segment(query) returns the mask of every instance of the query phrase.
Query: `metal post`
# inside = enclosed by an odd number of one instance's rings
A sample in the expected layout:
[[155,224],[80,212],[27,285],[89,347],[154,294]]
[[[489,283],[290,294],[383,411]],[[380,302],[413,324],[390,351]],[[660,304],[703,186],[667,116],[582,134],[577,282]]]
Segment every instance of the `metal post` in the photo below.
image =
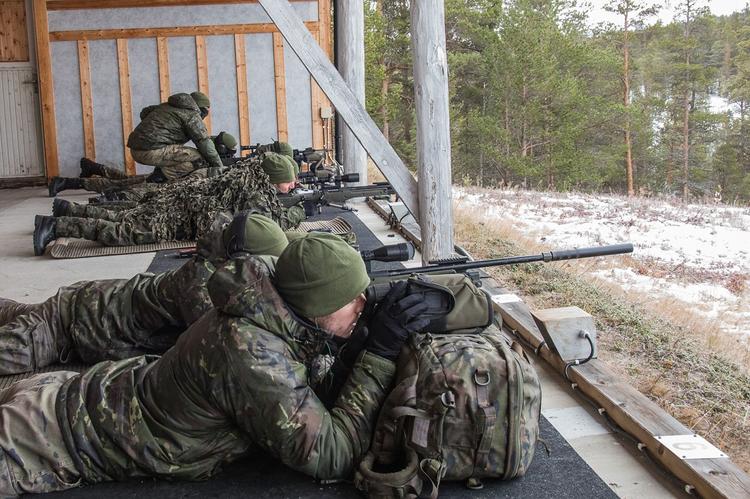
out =
[[[337,16],[337,41],[336,45],[338,69],[344,80],[358,99],[360,103],[365,104],[365,66],[364,43],[364,6],[361,0],[336,0]],[[345,173],[358,173],[360,177],[359,185],[367,185],[367,153],[344,121],[339,117],[338,126],[341,132],[341,157]]]
[[423,261],[427,262],[437,259],[449,257],[453,252],[453,226],[451,196],[451,158],[448,74],[445,31],[444,0],[411,0],[411,26],[417,130],[418,190]]

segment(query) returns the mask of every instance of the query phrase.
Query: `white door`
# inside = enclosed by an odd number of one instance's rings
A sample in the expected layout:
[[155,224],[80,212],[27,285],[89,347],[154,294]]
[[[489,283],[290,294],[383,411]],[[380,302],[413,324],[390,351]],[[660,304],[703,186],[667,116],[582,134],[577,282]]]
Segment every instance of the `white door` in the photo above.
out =
[[41,147],[38,87],[36,73],[32,59],[33,48],[29,42],[30,2],[22,0],[1,1],[0,18],[0,178],[36,177],[44,175],[43,157]]

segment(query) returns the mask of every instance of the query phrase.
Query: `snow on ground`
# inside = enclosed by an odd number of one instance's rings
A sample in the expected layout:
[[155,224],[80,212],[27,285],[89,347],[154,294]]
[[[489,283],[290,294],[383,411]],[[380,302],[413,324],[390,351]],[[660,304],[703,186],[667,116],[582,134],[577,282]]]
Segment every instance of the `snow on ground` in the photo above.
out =
[[722,332],[742,335],[745,340],[750,340],[750,208],[710,204],[684,204],[674,201],[574,193],[544,193],[528,191],[454,188],[454,200],[457,205],[479,209],[487,218],[507,221],[528,237],[550,248],[562,249],[630,242],[634,244],[633,267],[623,268],[620,260],[615,267],[598,266],[591,274],[616,284],[629,292],[646,294],[653,298],[678,301],[703,316]]

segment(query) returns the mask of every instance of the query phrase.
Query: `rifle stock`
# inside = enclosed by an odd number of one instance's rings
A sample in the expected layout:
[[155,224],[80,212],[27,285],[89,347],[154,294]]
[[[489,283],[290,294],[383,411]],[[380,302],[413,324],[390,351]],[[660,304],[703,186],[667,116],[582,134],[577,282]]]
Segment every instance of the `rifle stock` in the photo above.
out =
[[380,183],[365,186],[345,187],[331,187],[321,186],[314,189],[286,194],[279,194],[278,199],[286,208],[306,202],[319,206],[332,205],[343,205],[347,200],[355,198],[364,197],[386,196],[396,193],[388,183]]

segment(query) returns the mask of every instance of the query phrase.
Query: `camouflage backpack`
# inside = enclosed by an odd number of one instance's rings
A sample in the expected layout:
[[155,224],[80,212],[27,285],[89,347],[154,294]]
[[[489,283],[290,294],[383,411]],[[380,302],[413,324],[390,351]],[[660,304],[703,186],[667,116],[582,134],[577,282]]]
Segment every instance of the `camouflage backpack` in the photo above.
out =
[[466,480],[469,488],[481,488],[481,478],[492,477],[507,479],[523,475],[532,461],[538,436],[541,394],[538,378],[529,360],[518,344],[510,344],[494,326],[478,334],[420,334],[412,336],[399,357],[396,385],[386,400],[379,417],[370,450],[360,464],[355,480],[356,486],[370,497],[412,498],[422,496],[437,497],[440,480]]

